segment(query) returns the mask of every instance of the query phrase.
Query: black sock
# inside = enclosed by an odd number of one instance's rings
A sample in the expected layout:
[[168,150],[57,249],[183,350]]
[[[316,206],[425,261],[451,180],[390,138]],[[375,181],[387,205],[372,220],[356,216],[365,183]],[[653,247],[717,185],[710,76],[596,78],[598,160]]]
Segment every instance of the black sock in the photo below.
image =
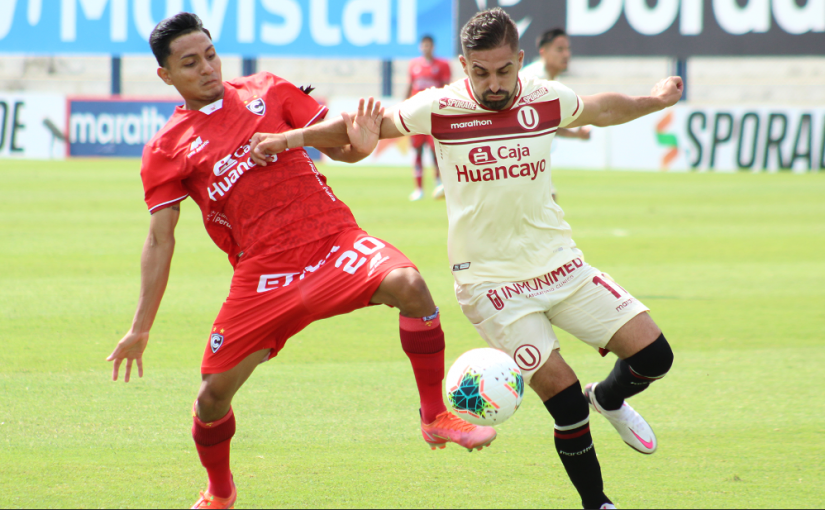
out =
[[606,410],[615,410],[620,408],[626,399],[643,391],[654,381],[663,378],[670,369],[673,362],[673,353],[663,333],[652,343],[632,356],[624,360],[619,359],[606,379],[596,386],[595,393],[599,404]]
[[598,508],[605,503],[611,503],[604,492],[602,475],[592,439],[589,424],[589,408],[586,400],[582,393],[581,384],[577,382],[543,403],[555,420],[555,446],[569,477],[579,494],[584,508]]

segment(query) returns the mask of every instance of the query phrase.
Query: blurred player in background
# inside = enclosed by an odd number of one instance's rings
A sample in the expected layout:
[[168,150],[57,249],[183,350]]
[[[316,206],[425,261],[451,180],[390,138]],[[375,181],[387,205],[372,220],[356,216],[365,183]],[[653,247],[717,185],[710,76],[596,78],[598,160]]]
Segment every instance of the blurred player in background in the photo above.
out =
[[[555,421],[555,448],[585,508],[614,508],[606,493],[590,430],[589,407],[606,418],[630,447],[645,455],[657,450],[657,438],[645,419],[624,400],[643,391],[670,370],[674,353],[645,306],[604,273],[586,263],[573,240],[562,210],[550,197],[549,176],[550,149],[557,127],[606,126],[624,123],[676,104],[684,88],[680,77],[667,78],[654,86],[649,96],[631,97],[613,92],[581,97],[558,82],[518,76],[525,54],[519,50],[517,25],[501,8],[478,13],[462,28],[460,60],[468,79],[418,94],[384,115],[380,135],[383,139],[422,133],[434,136],[442,166],[449,223],[448,252],[458,300],[466,316],[489,345],[510,354]],[[583,389],[575,373],[559,354],[559,343],[551,324],[564,329],[602,353],[613,352],[619,358],[608,377]],[[303,139],[321,145],[346,143],[345,127],[324,123],[298,130]],[[251,150],[256,159],[285,150],[290,133],[267,136]]]
[[[141,292],[132,326],[109,357],[116,381],[121,363],[126,360],[125,382],[129,381],[133,361],[143,376],[142,356],[168,281],[181,202],[191,196],[201,210],[205,227],[212,240],[227,254],[234,270],[229,294],[212,326],[201,364],[202,384],[194,405],[192,435],[210,483],[195,504],[195,508],[228,508],[235,504],[237,493],[230,468],[230,442],[236,430],[231,400],[258,365],[276,356],[288,340],[312,322],[381,303],[398,309],[401,346],[410,359],[420,396],[421,436],[433,450],[453,441],[471,450],[488,444],[496,437],[493,428],[472,426],[447,411],[443,403],[444,339],[438,311],[424,281],[413,264],[397,248],[360,230],[349,208],[336,197],[303,148],[303,141],[291,139],[291,150],[257,163],[249,156],[255,131],[282,132],[311,125],[324,118],[328,111],[303,90],[267,72],[223,83],[220,62],[208,32],[194,14],[180,13],[157,24],[149,40],[159,65],[158,76],[179,91],[185,102],[144,148],[141,172],[147,205],[152,217],[141,259]],[[365,108],[363,99],[354,117],[345,114],[334,123],[350,135],[338,147],[321,149],[330,158],[353,163],[367,156],[374,148],[383,110],[370,99]]]
[[[419,92],[432,87],[440,88],[450,83],[451,77],[450,65],[447,60],[434,57],[434,40],[430,35],[424,35],[420,42],[420,50],[422,55],[411,60],[409,66],[409,86],[406,98],[410,98]],[[442,198],[444,193],[432,136],[422,135],[411,136],[411,144],[415,152],[414,175],[416,188],[409,197],[412,202],[423,198],[423,154],[425,145],[429,147],[433,160],[436,183],[433,198]]]
[[[571,55],[569,38],[563,28],[554,28],[543,33],[537,40],[537,46],[540,57],[532,63],[524,67],[520,73],[523,76],[534,77],[554,81],[559,81],[559,76],[567,70]],[[591,130],[590,126],[583,126],[577,129],[559,128],[555,135],[564,138],[574,138],[584,140],[590,140]],[[556,200],[557,196],[556,188],[551,183],[553,200]]]

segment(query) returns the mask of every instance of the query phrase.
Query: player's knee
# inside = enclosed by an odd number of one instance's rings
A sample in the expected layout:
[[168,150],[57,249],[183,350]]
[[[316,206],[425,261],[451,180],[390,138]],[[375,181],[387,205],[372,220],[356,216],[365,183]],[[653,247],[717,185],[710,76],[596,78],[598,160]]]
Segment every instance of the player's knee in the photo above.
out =
[[433,302],[428,288],[423,278],[418,272],[411,268],[403,268],[392,275],[394,279],[393,284],[394,293],[398,303],[398,306],[403,315],[412,316],[426,315],[432,312]]
[[568,426],[580,423],[588,419],[589,413],[589,407],[586,399],[583,394],[579,380],[543,403],[553,417],[557,425],[562,426]]
[[672,366],[674,359],[674,355],[671,347],[662,333],[658,338],[652,343],[637,353],[625,360],[634,372],[639,375],[650,378],[659,379],[668,373]]
[[205,380],[200,389],[197,400],[197,411],[199,417],[209,420],[214,419],[216,415],[223,415],[231,405],[232,395],[227,395]]

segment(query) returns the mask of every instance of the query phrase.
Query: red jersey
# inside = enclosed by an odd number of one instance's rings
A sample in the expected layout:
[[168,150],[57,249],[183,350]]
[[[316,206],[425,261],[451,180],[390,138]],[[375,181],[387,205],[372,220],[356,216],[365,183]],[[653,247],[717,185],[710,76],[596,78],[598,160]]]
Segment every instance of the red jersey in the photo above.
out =
[[451,75],[450,66],[447,60],[436,58],[429,62],[424,56],[411,59],[409,66],[409,77],[411,85],[411,96],[423,90],[433,87],[440,88],[450,83]]
[[350,209],[336,197],[303,149],[291,149],[277,155],[277,160],[259,168],[250,158],[250,140],[255,132],[277,133],[307,126],[325,117],[328,110],[292,84],[269,73],[258,74],[225,82],[224,98],[196,112],[178,107],[168,122],[144,148],[141,172],[147,206],[151,213],[173,205],[191,196],[201,210],[206,229],[213,241],[226,253],[234,267],[240,257],[283,252],[358,227]]

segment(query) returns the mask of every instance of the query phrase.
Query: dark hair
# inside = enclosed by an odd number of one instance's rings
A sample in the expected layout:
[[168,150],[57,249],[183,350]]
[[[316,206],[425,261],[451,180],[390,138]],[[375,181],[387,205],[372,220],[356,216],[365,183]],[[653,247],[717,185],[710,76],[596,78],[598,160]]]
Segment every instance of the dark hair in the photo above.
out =
[[504,44],[508,44],[514,52],[519,50],[519,36],[516,24],[503,9],[497,7],[475,14],[464,26],[461,31],[461,38],[462,50],[465,52],[491,49],[496,48]]
[[537,40],[537,48],[539,49],[545,45],[553,42],[557,38],[561,36],[567,37],[566,31],[562,28],[555,28],[544,32]]
[[421,43],[428,41],[433,44],[434,44],[434,40],[432,36],[430,35],[423,35],[420,40]]
[[211,39],[211,35],[208,30],[204,28],[202,22],[198,16],[192,13],[185,12],[181,12],[163,20],[155,27],[150,36],[149,41],[152,51],[159,65],[164,68],[167,59],[171,53],[170,47],[173,40],[181,36],[198,31],[204,32]]

